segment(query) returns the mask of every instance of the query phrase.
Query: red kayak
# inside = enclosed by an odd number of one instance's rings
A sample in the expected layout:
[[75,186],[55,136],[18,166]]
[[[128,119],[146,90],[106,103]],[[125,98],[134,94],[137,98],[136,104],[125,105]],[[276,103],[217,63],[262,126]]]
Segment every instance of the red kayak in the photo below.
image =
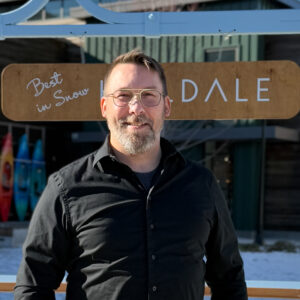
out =
[[11,204],[13,193],[13,153],[12,136],[9,132],[3,139],[2,149],[0,161],[0,214],[2,221],[7,221],[9,216]]

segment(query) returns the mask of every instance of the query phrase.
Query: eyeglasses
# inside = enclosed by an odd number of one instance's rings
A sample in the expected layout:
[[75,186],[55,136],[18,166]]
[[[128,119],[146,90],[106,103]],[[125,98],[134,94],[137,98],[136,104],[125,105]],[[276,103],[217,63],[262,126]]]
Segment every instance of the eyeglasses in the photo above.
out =
[[128,106],[135,96],[137,96],[137,99],[141,102],[143,106],[148,107],[153,107],[159,105],[160,102],[163,95],[163,94],[156,90],[152,89],[142,89],[137,92],[133,92],[138,90],[136,89],[120,89],[111,94],[107,95],[113,97],[113,101],[116,106],[120,107],[124,107]]

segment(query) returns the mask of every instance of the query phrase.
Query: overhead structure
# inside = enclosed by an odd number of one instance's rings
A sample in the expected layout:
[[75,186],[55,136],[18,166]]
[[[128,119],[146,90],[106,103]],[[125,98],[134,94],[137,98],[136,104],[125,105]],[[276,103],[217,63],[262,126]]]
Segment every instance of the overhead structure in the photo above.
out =
[[43,9],[49,0],[30,0],[15,10],[9,12],[0,14],[0,39],[13,38],[50,38],[75,37],[120,36],[141,36],[150,37],[170,36],[205,35],[236,34],[240,35],[259,34],[300,34],[300,9],[253,10],[237,11],[212,11],[180,12],[138,12],[126,13],[114,12],[98,5],[91,0],[76,0],[80,6],[86,10],[90,15],[103,22],[103,24],[65,25],[26,25],[18,23],[26,21]]

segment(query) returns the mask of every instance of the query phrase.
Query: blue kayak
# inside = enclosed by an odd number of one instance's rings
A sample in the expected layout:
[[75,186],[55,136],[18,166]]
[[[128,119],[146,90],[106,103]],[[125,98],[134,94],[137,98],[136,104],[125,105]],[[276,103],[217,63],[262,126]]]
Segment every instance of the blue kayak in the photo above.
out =
[[45,187],[46,183],[46,173],[44,156],[43,151],[42,142],[39,138],[35,144],[34,150],[31,163],[31,168],[30,189],[30,207],[31,211],[33,211]]
[[20,139],[17,155],[15,159],[14,178],[14,201],[17,215],[20,221],[22,221],[25,219],[28,207],[29,201],[30,176],[30,170],[31,162],[29,154],[29,149],[27,136],[25,133]]

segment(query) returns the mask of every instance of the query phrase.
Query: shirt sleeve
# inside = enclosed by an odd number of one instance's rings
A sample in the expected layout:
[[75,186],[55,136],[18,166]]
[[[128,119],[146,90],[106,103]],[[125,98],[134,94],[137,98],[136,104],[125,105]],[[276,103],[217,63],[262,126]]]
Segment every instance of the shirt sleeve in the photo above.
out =
[[212,177],[211,190],[211,196],[215,206],[215,216],[212,229],[206,246],[206,255],[207,259],[206,266],[206,281],[211,290],[212,295],[211,300],[244,300],[248,299],[247,295],[247,291],[244,274],[243,263],[239,252],[237,238],[228,207],[221,190],[214,176]]
[[69,243],[70,237],[67,230],[69,221],[67,212],[64,203],[59,194],[58,186],[61,184],[58,175],[50,177],[47,185],[35,209],[32,217],[30,223],[27,236],[23,246],[23,255],[17,276],[16,285],[14,295],[14,300],[31,300],[36,299],[51,300],[55,300],[55,294],[54,290],[58,288],[64,276],[68,259]]

